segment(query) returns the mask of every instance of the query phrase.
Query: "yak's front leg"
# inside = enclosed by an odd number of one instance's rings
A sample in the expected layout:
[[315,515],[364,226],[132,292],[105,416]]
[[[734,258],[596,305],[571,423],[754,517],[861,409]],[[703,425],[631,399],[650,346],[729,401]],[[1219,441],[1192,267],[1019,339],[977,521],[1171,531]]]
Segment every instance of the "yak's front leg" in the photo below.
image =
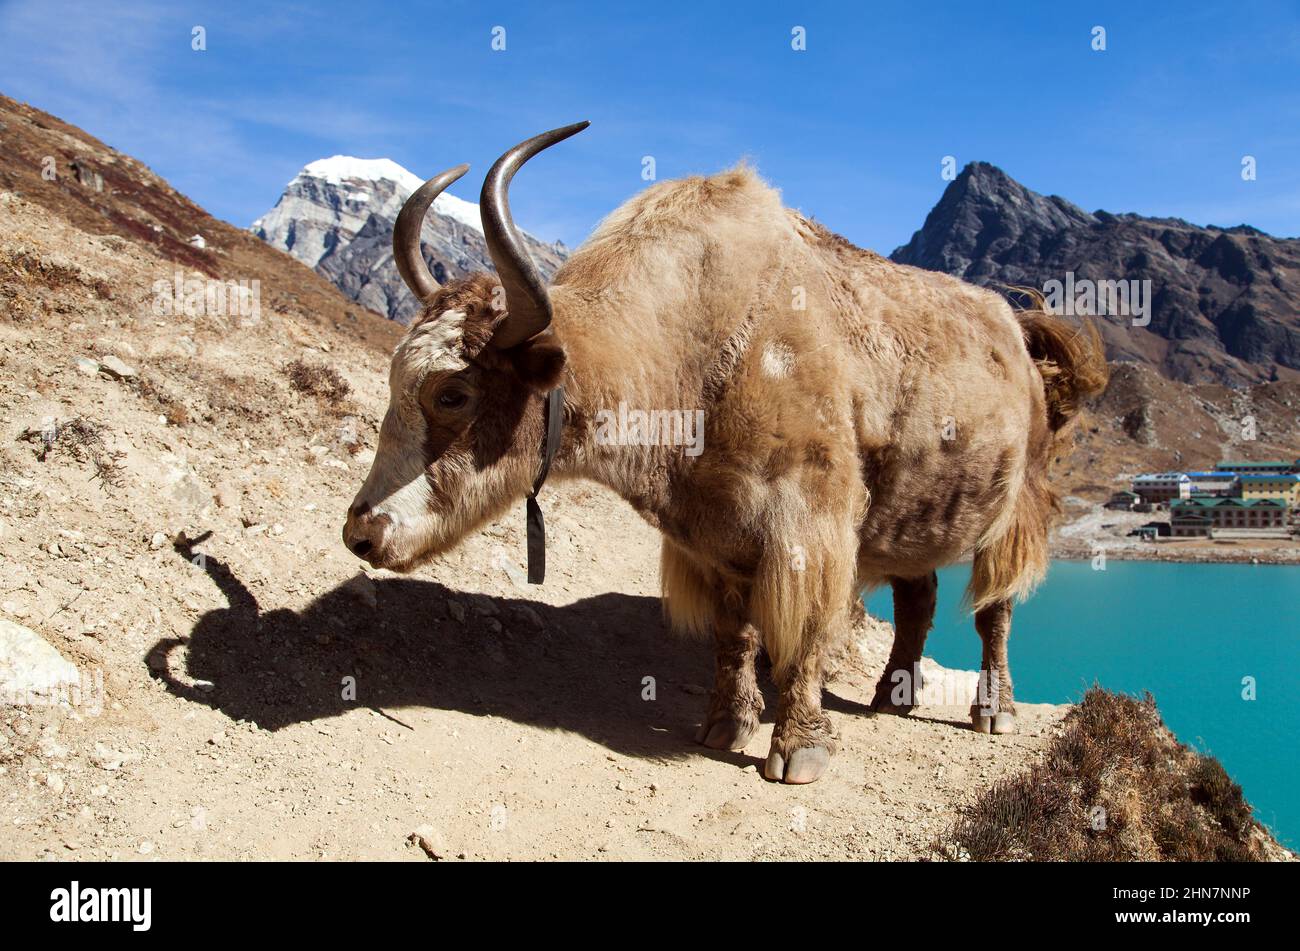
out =
[[752,625],[730,614],[718,617],[714,627],[715,649],[715,679],[707,718],[697,734],[696,741],[713,749],[738,750],[746,745],[757,729],[764,702],[756,681],[755,661],[759,645],[758,633]]
[[780,694],[770,752],[763,769],[766,779],[792,784],[803,784],[815,781],[824,773],[837,746],[829,718],[822,709],[821,698],[824,675],[824,660],[828,638],[809,635],[792,660],[781,670],[772,672]]

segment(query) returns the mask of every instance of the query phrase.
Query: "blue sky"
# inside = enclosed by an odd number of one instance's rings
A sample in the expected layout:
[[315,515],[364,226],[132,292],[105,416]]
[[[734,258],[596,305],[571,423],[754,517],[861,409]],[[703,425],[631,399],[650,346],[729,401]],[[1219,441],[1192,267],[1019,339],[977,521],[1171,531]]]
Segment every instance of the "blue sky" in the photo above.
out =
[[[593,127],[531,163],[511,194],[517,219],[534,234],[577,244],[603,215],[641,187],[642,156],[654,155],[659,179],[723,168],[746,156],[795,205],[861,245],[887,253],[908,239],[942,192],[942,157],[993,162],[1034,190],[1061,195],[1086,208],[1177,216],[1199,223],[1251,224],[1278,235],[1300,235],[1300,7],[1295,3],[916,2],[804,3],[358,3],[66,3],[55,0],[0,1],[0,91],[58,115],[143,161],[215,215],[243,226],[268,209],[297,169],[313,159],[338,153],[393,158],[423,177],[466,160],[475,168],[452,192],[476,201],[481,176],[499,152],[533,132],[586,117]],[[1257,158],[1258,180],[1241,180],[1243,155]],[[205,26],[207,51],[191,50],[191,28]],[[791,50],[791,29],[806,27],[807,50]],[[1092,27],[1106,28],[1107,50],[1091,50]],[[494,26],[505,26],[506,51],[490,49]]]

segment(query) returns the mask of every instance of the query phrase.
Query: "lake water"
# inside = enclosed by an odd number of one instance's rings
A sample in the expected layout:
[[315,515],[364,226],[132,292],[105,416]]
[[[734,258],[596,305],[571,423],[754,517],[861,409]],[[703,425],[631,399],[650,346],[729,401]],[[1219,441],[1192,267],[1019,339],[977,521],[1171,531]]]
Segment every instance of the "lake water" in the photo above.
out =
[[[1184,743],[1217,757],[1242,788],[1256,815],[1286,846],[1300,846],[1300,566],[1185,564],[1111,561],[1098,571],[1088,562],[1054,562],[1042,587],[1015,611],[1010,642],[1011,669],[1018,701],[1059,703],[1076,701],[1094,681],[1117,692],[1152,692],[1164,721]],[[957,565],[940,572],[938,610],[925,652],[947,668],[978,669],[981,645],[970,616],[961,610],[960,600],[969,576],[969,565]],[[892,620],[892,595],[887,585],[867,597],[870,613]],[[1243,678],[1255,678],[1256,700],[1243,700]]]

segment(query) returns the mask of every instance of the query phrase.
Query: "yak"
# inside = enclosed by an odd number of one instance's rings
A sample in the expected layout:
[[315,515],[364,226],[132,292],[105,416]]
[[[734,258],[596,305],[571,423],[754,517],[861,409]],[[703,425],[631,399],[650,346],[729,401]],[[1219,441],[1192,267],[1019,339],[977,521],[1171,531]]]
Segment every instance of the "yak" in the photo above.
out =
[[[1007,652],[1013,601],[1027,595],[1046,571],[1048,526],[1058,504],[1047,471],[1080,401],[1104,388],[1107,368],[1095,327],[1071,325],[1035,306],[1015,311],[1002,295],[947,275],[898,264],[858,247],[793,209],[746,164],[714,175],[654,183],[611,213],[546,283],[531,262],[509,212],[508,185],[527,159],[588,126],[583,122],[531,137],[499,157],[484,181],[480,203],[485,241],[496,271],[437,285],[421,253],[419,228],[434,197],[469,169],[463,165],[429,179],[405,204],[393,231],[394,263],[423,306],[391,358],[389,407],[381,423],[373,466],[345,516],[344,544],[373,566],[405,572],[444,551],[536,489],[540,475],[594,480],[615,491],[662,534],[661,579],[665,612],[673,628],[713,638],[716,676],[698,741],[714,749],[743,749],[765,708],[754,665],[761,648],[769,658],[778,701],[765,778],[792,784],[813,782],[826,770],[837,741],[821,697],[831,652],[850,627],[864,589],[891,584],[897,634],[871,706],[905,714],[915,701],[913,678],[935,610],[936,569],[974,554],[968,597],[983,646],[979,693],[970,713],[975,730],[996,735],[1014,731],[1015,705]],[[609,426],[618,418],[700,418],[704,427],[698,453],[645,425]],[[558,449],[544,454],[550,414],[564,427]]]

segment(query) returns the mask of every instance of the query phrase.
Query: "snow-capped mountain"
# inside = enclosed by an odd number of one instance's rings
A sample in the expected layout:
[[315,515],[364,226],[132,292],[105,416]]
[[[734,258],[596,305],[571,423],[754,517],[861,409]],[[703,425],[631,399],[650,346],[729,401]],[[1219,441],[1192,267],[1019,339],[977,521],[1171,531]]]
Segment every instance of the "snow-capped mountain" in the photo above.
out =
[[[392,228],[403,203],[424,180],[392,160],[337,156],[308,163],[289,183],[273,209],[252,224],[251,232],[313,268],[362,305],[404,323],[417,314],[417,302],[401,281],[391,253]],[[479,271],[494,271],[482,234],[479,206],[444,192],[436,199],[421,234],[423,253],[435,278],[441,283]],[[561,242],[547,244],[524,232],[530,256],[548,279],[569,253]]]

